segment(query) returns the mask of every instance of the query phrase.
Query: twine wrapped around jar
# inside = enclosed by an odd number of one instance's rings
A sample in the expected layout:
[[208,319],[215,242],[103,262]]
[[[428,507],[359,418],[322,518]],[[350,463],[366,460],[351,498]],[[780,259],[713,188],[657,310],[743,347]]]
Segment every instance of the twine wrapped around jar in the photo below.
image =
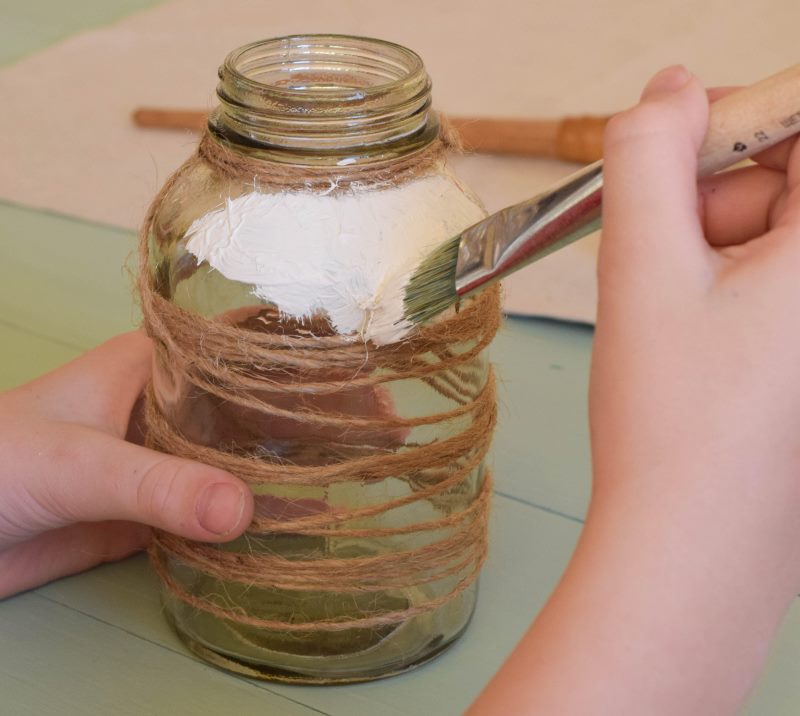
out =
[[[400,184],[418,176],[441,157],[447,144],[440,139],[424,150],[386,166],[297,168],[251,159],[225,149],[220,139],[205,135],[194,158],[169,179],[151,206],[141,231],[139,288],[145,328],[154,341],[157,360],[198,390],[265,422],[286,421],[310,428],[307,449],[319,459],[299,461],[240,442],[211,446],[182,435],[148,389],[146,416],[148,444],[156,449],[228,470],[261,493],[270,488],[373,484],[390,479],[406,482],[407,492],[378,503],[347,507],[303,502],[281,513],[258,509],[246,535],[253,537],[282,534],[321,537],[384,538],[396,535],[425,535],[417,546],[369,556],[290,558],[268,551],[235,552],[157,531],[150,549],[151,560],[166,589],[176,598],[193,607],[233,623],[292,632],[339,631],[396,624],[446,604],[473,583],[486,557],[486,533],[491,481],[487,470],[473,480],[488,450],[496,419],[495,378],[475,368],[475,359],[488,346],[500,325],[499,290],[494,287],[395,344],[377,346],[334,333],[321,325],[288,324],[269,306],[259,306],[244,320],[221,316],[211,320],[187,311],[165,298],[150,271],[149,243],[152,225],[164,196],[193,162],[206,162],[229,178],[285,190],[324,191]],[[381,609],[310,620],[261,618],[220,595],[194,595],[169,572],[168,559],[220,581],[271,589],[353,594],[400,590],[450,578],[448,592],[395,609]],[[442,413],[403,418],[391,411],[374,413],[336,410],[336,396],[363,389],[377,395],[393,382],[419,379],[456,406]],[[377,523],[372,519],[422,500],[447,504],[448,495],[472,492],[462,508],[413,524]],[[402,438],[416,427],[450,425],[448,436],[426,442],[410,442]]]

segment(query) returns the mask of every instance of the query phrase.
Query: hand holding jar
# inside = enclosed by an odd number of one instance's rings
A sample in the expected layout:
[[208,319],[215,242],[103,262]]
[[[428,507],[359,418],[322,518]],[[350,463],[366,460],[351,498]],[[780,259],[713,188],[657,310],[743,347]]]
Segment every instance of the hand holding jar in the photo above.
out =
[[145,547],[150,538],[150,525],[198,540],[223,541],[237,537],[251,521],[253,506],[250,491],[230,474],[215,468],[152,451],[138,445],[136,419],[131,417],[151,370],[151,344],[141,332],[119,336],[57,370],[0,396],[0,455],[4,468],[0,477],[0,598],[104,562],[119,559]]

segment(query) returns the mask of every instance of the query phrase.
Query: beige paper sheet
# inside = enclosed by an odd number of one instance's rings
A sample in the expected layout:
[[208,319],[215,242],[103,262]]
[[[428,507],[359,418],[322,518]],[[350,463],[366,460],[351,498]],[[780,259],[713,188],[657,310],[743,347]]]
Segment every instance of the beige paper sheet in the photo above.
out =
[[[212,105],[217,66],[228,51],[254,39],[296,32],[342,32],[382,37],[408,45],[421,53],[434,79],[436,106],[455,115],[556,116],[571,113],[607,113],[632,104],[646,78],[656,69],[680,60],[709,84],[747,83],[796,62],[800,6],[797,0],[762,0],[756,4],[711,0],[638,1],[518,0],[443,2],[436,0],[309,0],[286,2],[267,0],[173,0],[105,28],[83,33],[0,71],[0,197],[17,203],[129,228],[137,227],[149,200],[164,179],[192,150],[194,136],[133,128],[129,120],[130,110],[142,105],[208,108]],[[595,313],[595,237],[521,271],[505,285],[507,311],[593,322]],[[473,156],[454,159],[459,172],[493,210],[536,193],[575,167],[555,161]]]

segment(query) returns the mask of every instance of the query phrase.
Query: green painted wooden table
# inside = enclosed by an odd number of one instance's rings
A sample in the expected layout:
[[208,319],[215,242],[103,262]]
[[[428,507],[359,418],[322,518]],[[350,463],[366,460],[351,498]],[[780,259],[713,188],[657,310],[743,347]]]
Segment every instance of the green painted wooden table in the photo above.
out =
[[[162,619],[156,580],[142,556],[62,580],[0,603],[0,715],[235,714],[377,716],[460,715],[503,661],[550,593],[574,546],[588,498],[590,468],[585,408],[591,330],[547,321],[508,319],[492,350],[502,385],[500,423],[491,460],[496,477],[491,534],[491,555],[483,574],[478,608],[468,633],[439,659],[411,673],[379,682],[339,687],[300,687],[245,680],[209,667],[187,652]],[[137,323],[125,264],[135,242],[132,233],[0,203],[0,390],[36,376]],[[0,61],[10,61],[76,31],[154,3],[150,0],[50,2],[0,4]],[[746,712],[779,716],[800,714],[800,606],[795,606],[780,634],[765,675]]]

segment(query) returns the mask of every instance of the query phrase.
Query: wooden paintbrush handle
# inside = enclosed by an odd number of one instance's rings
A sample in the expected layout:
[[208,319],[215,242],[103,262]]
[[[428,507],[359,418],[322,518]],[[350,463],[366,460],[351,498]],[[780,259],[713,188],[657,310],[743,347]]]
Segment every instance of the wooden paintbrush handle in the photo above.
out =
[[[448,117],[449,123],[457,130],[466,149],[474,152],[538,157],[547,156],[582,163],[590,163],[599,159],[602,153],[602,135],[608,117],[570,117],[560,120],[509,119]],[[133,120],[136,125],[142,127],[201,131],[206,127],[207,115],[200,111],[142,108],[134,111]]]
[[800,63],[754,84],[737,90],[712,103],[710,107],[709,126],[705,141],[699,155],[699,175],[706,175],[733,164],[796,133],[800,124]]

